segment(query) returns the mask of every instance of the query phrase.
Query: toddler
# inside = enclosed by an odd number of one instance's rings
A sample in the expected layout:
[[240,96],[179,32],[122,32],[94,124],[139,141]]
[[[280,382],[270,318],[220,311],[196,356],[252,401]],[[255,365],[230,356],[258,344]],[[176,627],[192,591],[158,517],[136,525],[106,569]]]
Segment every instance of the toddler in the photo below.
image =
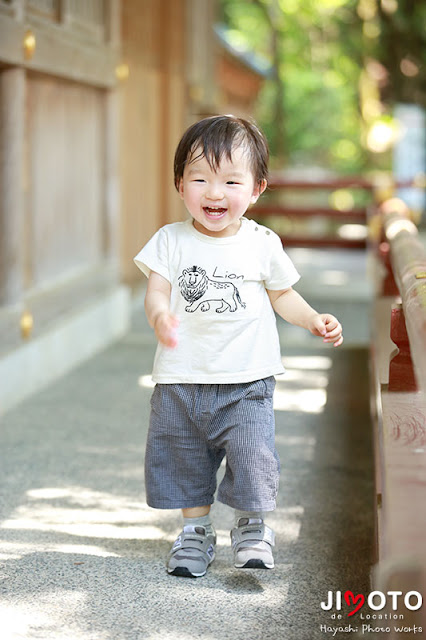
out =
[[216,473],[225,456],[226,469],[216,499],[235,509],[235,525],[231,532],[235,568],[273,569],[274,532],[264,522],[265,513],[275,510],[279,471],[279,461],[274,442],[273,394],[276,375],[284,373],[274,311],[289,322],[303,327],[337,347],[343,343],[342,327],[336,318],[327,313],[319,314],[292,288],[300,277],[276,234],[244,216],[249,206],[256,202],[267,186],[268,146],[262,133],[253,122],[231,116],[216,116],[201,120],[187,129],[177,147],[174,164],[175,185],[190,215],[187,221],[169,224],[160,229],[135,257],[136,264],[148,278],[145,307],[148,320],[158,339],[152,377],[156,384],[151,400],[151,417],[146,449],[145,468],[147,503],[153,508],[183,510],[183,529],[171,549],[167,567],[170,574],[187,577],[202,577],[215,556],[216,535],[209,514],[216,490]]

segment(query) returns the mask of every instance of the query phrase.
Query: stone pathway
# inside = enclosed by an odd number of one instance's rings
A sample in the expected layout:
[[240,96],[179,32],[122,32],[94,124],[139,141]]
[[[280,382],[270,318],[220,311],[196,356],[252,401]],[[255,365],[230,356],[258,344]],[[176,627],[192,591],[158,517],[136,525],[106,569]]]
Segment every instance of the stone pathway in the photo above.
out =
[[279,506],[268,521],[277,533],[276,570],[268,572],[234,570],[229,543],[232,511],[218,502],[212,510],[219,536],[217,557],[206,576],[198,581],[171,577],[165,572],[165,558],[180,527],[179,512],[150,510],[143,500],[143,455],[149,408],[151,363],[155,344],[140,315],[133,330],[123,339],[2,417],[0,436],[0,615],[2,640],[138,640],[142,639],[183,640],[202,638],[209,640],[311,640],[326,637],[319,625],[331,623],[330,615],[319,607],[328,590],[350,589],[355,593],[368,592],[373,540],[372,518],[373,476],[369,414],[366,348],[337,349],[287,348],[284,359],[289,374],[278,381],[276,397],[277,443],[282,463]]

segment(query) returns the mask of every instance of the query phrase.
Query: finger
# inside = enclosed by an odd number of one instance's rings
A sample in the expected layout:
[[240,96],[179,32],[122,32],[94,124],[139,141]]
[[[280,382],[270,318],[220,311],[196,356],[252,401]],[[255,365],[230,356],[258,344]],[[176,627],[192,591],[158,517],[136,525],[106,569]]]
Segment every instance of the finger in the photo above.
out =
[[341,341],[343,341],[343,336],[342,332],[340,332],[333,336],[328,336],[322,341],[329,343],[335,343]]
[[177,335],[177,333],[174,329],[169,335],[169,340],[170,344],[169,346],[173,348],[177,346],[178,342]]
[[341,328],[340,329],[340,330],[337,329],[330,333],[326,335],[325,339],[324,337],[324,342],[334,342],[334,343],[344,337]]
[[176,347],[178,342],[177,337],[177,327],[179,323],[178,324],[178,320],[176,323],[174,321],[171,327],[170,326],[168,330],[169,346],[172,347]]
[[176,337],[171,337],[170,336],[169,341],[167,346],[170,348],[175,348],[177,346],[178,342],[176,338]]
[[327,338],[334,338],[340,336],[342,333],[342,327],[339,325],[331,331],[327,330],[327,332],[325,336]]
[[339,339],[335,342],[333,346],[336,347],[340,346],[343,343],[344,339],[342,334]]
[[156,335],[159,342],[165,346],[169,347],[173,347],[177,345],[177,341],[175,329],[176,328],[168,326],[168,323],[163,324],[165,325],[157,327]]
[[167,347],[172,348],[176,347],[178,342],[176,336],[172,334],[168,334],[168,335],[164,337],[161,341],[163,345]]
[[326,324],[327,331],[336,329],[337,328],[342,329],[342,326],[340,322],[335,318],[329,320]]
[[330,317],[326,319],[325,323],[327,330],[333,329],[340,325],[339,321],[335,318],[334,317]]

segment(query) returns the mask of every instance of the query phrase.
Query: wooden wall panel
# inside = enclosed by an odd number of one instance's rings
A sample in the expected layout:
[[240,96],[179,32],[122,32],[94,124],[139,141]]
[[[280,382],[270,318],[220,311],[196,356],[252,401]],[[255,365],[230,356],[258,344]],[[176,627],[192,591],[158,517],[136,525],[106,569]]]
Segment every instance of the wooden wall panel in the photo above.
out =
[[173,158],[175,147],[185,125],[186,102],[185,57],[185,0],[144,0],[143,4],[136,0],[126,0],[122,5],[122,60],[129,66],[130,74],[121,87],[121,270],[124,281],[139,283],[140,277],[133,263],[133,257],[159,227],[166,223],[183,217],[181,204],[173,186]]
[[168,208],[167,215],[167,222],[172,222],[182,220],[188,215],[181,199],[174,186],[173,166],[174,154],[177,145],[186,127],[186,88],[179,74],[173,74],[170,79],[169,93],[170,99],[170,104],[169,117],[170,125],[169,150],[167,170],[167,184],[168,188],[167,195],[167,204]]
[[168,135],[166,156],[167,166],[167,193],[165,222],[171,222],[181,220],[187,215],[182,202],[174,187],[173,166],[175,149],[186,127],[186,118],[188,110],[188,92],[186,44],[188,38],[186,12],[187,3],[180,0],[170,0],[167,40],[169,44],[168,61],[168,74],[167,78],[168,86],[168,100],[166,117],[168,121]]
[[28,211],[28,223],[31,228],[31,243],[28,247],[31,279],[27,287],[43,285],[69,273],[96,265],[102,257],[103,226],[103,183],[104,139],[102,128],[103,118],[103,92],[90,87],[67,82],[45,76],[32,75],[28,78],[27,95]]
[[122,83],[120,91],[121,105],[121,152],[120,157],[121,191],[121,269],[125,280],[130,281],[138,277],[132,261],[143,242],[154,233],[159,209],[159,177],[157,169],[160,161],[157,133],[160,127],[159,100],[159,77],[156,69],[154,40],[152,26],[152,16],[155,10],[155,2],[148,0],[140,5],[136,2],[126,0],[122,5],[122,59],[129,67],[129,78]]

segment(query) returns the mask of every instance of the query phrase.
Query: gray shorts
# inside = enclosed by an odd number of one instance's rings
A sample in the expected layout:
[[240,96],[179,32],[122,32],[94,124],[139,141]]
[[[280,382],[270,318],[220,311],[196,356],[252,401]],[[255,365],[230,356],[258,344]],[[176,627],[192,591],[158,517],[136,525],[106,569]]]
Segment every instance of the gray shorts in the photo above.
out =
[[226,454],[226,471],[218,491],[217,500],[234,508],[250,511],[270,511],[275,509],[280,466],[275,446],[275,427],[273,407],[273,393],[276,379],[272,376],[267,378],[247,383],[229,384],[156,384],[151,400],[151,417],[146,449],[145,472],[147,502],[150,507],[166,509],[188,508],[213,504],[217,484],[216,475],[221,462]]

